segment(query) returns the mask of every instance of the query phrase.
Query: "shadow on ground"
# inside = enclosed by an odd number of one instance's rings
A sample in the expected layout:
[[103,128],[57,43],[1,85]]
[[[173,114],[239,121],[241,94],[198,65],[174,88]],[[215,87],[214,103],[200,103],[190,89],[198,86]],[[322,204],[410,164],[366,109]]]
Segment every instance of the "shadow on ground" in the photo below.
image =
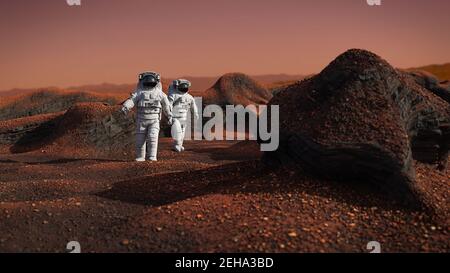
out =
[[111,189],[96,194],[101,197],[124,202],[149,206],[162,206],[189,199],[214,194],[225,194],[288,193],[305,192],[309,194],[341,201],[350,204],[368,207],[375,206],[386,209],[395,209],[418,210],[413,206],[408,206],[391,197],[373,185],[368,185],[357,181],[343,182],[313,178],[301,170],[285,169],[265,169],[259,161],[249,161],[224,165],[203,170],[152,175],[115,183]]
[[75,162],[91,161],[98,162],[130,162],[126,160],[102,159],[98,158],[88,158],[84,159],[80,158],[81,159],[65,158],[60,158],[62,159],[57,159],[45,161],[33,162],[19,161],[7,159],[3,160],[0,160],[0,163],[6,163],[15,164],[19,163],[31,165],[44,165],[63,164]]

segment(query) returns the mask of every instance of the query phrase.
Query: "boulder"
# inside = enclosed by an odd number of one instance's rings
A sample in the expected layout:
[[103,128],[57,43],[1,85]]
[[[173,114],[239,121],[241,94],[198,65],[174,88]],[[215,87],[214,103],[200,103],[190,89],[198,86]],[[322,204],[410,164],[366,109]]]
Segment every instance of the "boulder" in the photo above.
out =
[[450,86],[448,82],[440,82],[438,78],[432,74],[428,72],[420,70],[412,70],[414,71],[405,72],[414,79],[416,83],[438,96],[449,103],[450,103]]
[[264,154],[264,160],[267,162],[293,165],[317,174],[340,180],[352,180],[376,185],[406,201],[417,200],[413,155],[417,154],[419,159],[436,162],[441,154],[448,152],[445,137],[448,133],[446,127],[450,120],[450,111],[448,103],[419,85],[407,75],[398,71],[377,55],[364,50],[352,49],[339,56],[318,75],[287,87],[271,100],[270,104],[280,106],[280,147],[277,151]]

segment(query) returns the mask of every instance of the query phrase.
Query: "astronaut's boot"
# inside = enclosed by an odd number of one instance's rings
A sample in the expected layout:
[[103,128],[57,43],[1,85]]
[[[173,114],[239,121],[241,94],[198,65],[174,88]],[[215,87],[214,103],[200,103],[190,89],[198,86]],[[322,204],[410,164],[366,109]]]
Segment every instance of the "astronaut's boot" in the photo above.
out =
[[147,146],[147,159],[151,161],[157,161],[158,140],[159,134],[159,122],[154,122],[156,123],[152,124],[148,131]]
[[184,147],[180,144],[176,143],[174,145],[174,151],[179,152],[180,152],[184,151]]
[[146,151],[146,134],[144,133],[136,133],[136,157],[135,161],[140,162],[141,162],[145,161]]
[[174,142],[173,150],[177,152],[181,152],[185,149],[184,148],[182,145],[182,141],[179,139],[175,139]]

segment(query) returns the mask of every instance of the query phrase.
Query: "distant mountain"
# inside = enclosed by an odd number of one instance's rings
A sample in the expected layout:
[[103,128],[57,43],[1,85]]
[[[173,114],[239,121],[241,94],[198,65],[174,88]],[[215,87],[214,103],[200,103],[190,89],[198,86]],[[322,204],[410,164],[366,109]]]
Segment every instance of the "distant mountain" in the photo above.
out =
[[33,93],[28,93],[20,96],[8,98],[0,103],[0,121],[3,120],[13,119],[31,116],[58,112],[67,110],[76,104],[82,102],[99,102],[112,105],[116,105],[119,101],[114,97],[103,95],[99,95],[96,93],[78,92],[71,92],[67,91],[63,92],[56,90],[49,90],[45,91],[37,91]]
[[267,75],[262,75],[250,76],[254,79],[262,84],[271,85],[273,84],[278,85],[282,83],[299,81],[303,79],[307,76],[302,75],[298,75],[278,74],[269,74]]
[[443,82],[446,81],[450,81],[450,63],[445,63],[447,64],[439,64],[431,65],[415,68],[406,69],[409,71],[418,70],[422,70],[430,73],[434,75],[439,78],[439,80]]
[[0,91],[0,105],[5,103],[8,102],[16,97],[25,95],[41,91],[58,91],[62,90],[56,87],[45,87],[43,88],[15,88],[13,89]]
[[243,105],[245,106],[251,104],[266,104],[272,97],[271,92],[263,85],[249,76],[241,73],[228,73],[219,78],[215,84],[204,92],[202,96],[205,104],[217,104],[222,106],[227,105]]
[[76,92],[81,91],[85,92],[104,93],[111,93],[109,94],[124,93],[131,92],[136,86],[136,84],[119,84],[104,83],[100,84],[96,84],[98,85],[93,84],[89,85],[77,86],[67,88],[68,91],[74,91]]
[[[128,94],[134,90],[136,83],[120,84],[103,83],[101,84],[96,84],[77,86],[69,87],[64,89],[55,87],[34,88],[22,89],[15,89],[0,91],[0,98],[29,94],[40,91],[56,90],[60,92],[85,92],[105,94],[121,98],[128,96]],[[277,74],[269,75],[264,75],[250,76],[260,83],[266,85],[270,88],[271,84],[282,85],[282,83],[300,80],[305,76],[297,75]],[[192,84],[192,95],[199,95],[204,91],[212,86],[219,78],[219,76],[215,77],[206,77],[184,76],[182,78],[190,80]],[[163,84],[164,90],[167,90],[168,86],[175,78],[163,78]]]

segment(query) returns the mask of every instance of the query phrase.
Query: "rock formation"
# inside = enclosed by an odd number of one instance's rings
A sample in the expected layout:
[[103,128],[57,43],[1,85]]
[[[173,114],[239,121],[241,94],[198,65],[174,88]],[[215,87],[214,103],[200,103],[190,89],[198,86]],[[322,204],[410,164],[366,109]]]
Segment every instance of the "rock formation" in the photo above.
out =
[[448,153],[448,125],[450,121],[450,109],[445,101],[414,82],[410,77],[399,72],[381,58],[367,51],[354,49],[346,52],[336,59],[318,75],[288,87],[273,98],[270,103],[276,105],[280,105],[280,150],[265,154],[265,161],[286,163],[301,167],[315,173],[341,180],[355,180],[364,183],[370,182],[398,196],[400,200],[409,201],[416,199],[415,174],[413,156],[431,162],[436,162]]
[[101,102],[113,105],[119,103],[116,99],[106,96],[100,96],[89,93],[81,92],[68,92],[68,93],[55,90],[47,90],[45,91],[41,91],[26,95],[16,99],[9,103],[0,106],[0,120],[14,119],[36,115],[65,111],[77,103],[82,102]]
[[242,105],[246,106],[250,104],[258,105],[261,104],[266,104],[272,98],[272,94],[263,86],[245,74],[237,73],[230,73],[223,76],[209,89],[204,92],[203,99],[204,104],[215,104],[223,106],[226,105]]

